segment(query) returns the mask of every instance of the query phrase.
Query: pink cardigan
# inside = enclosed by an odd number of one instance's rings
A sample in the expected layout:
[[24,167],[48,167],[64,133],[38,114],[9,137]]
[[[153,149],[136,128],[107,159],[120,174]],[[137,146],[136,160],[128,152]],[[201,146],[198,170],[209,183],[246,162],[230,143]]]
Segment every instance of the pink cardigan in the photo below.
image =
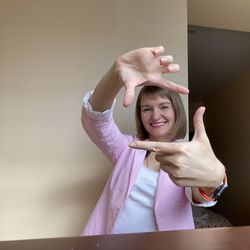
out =
[[[111,234],[115,221],[120,210],[126,201],[134,184],[145,157],[146,151],[133,149],[127,145],[136,138],[135,136],[122,134],[113,119],[112,114],[113,108],[102,113],[92,111],[92,109],[87,100],[88,100],[90,93],[85,96],[83,108],[82,121],[83,126],[88,135],[91,139],[113,163],[114,167],[112,172],[107,181],[103,191],[81,235],[96,235]],[[160,171],[159,176],[154,209],[158,231],[188,229],[193,229],[194,227],[191,205],[185,194],[185,188],[176,186],[164,171]]]

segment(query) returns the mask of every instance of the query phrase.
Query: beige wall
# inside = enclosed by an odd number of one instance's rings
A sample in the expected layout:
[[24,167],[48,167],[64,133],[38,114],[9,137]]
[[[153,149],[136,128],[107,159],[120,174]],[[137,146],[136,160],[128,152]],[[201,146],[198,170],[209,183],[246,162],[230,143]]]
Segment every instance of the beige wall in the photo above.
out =
[[250,7],[250,1],[248,0],[214,0],[187,0],[188,6],[188,25],[195,25],[214,28],[233,30],[237,31],[241,31],[250,32],[250,25],[249,27],[250,19],[249,11]]
[[[169,1],[163,0],[148,1],[118,0],[85,0],[45,0],[41,1],[23,0],[0,0],[0,7],[0,204],[0,240],[70,236],[79,235],[102,189],[112,166],[89,140],[81,128],[80,119],[81,100],[83,93],[94,87],[98,80],[111,64],[115,57],[128,50],[143,46],[164,45],[181,66],[183,71],[169,78],[181,84],[187,85],[187,27],[186,0]],[[118,122],[125,131],[133,132],[133,107],[126,109],[121,108],[121,98],[119,97],[115,111]],[[187,110],[187,98],[185,98],[185,105]]]
[[206,103],[207,108],[206,119],[207,131],[210,137],[214,149],[217,155],[226,166],[230,187],[223,195],[222,199],[214,209],[226,217],[235,225],[250,225],[250,191],[249,187],[250,167],[250,162],[249,158],[250,152],[250,100],[249,96],[250,92],[250,68],[246,67],[232,82],[209,98]]

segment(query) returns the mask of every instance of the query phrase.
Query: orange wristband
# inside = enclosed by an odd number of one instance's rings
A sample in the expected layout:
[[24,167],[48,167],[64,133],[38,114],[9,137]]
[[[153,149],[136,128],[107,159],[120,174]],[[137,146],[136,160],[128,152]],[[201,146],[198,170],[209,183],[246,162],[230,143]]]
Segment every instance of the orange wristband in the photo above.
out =
[[227,179],[227,177],[226,174],[223,180],[223,184],[220,185],[215,191],[212,197],[210,197],[200,188],[198,188],[198,190],[202,197],[207,201],[214,201],[218,200],[222,193],[228,186]]

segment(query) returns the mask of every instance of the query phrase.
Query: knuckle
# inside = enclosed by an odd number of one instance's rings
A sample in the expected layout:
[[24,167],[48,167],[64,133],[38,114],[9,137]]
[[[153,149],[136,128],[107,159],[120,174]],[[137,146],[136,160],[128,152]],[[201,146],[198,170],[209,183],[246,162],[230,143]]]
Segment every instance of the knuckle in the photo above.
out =
[[160,147],[157,145],[153,145],[152,147],[152,151],[155,152],[159,152],[160,151]]
[[169,175],[170,178],[173,182],[175,184],[178,186],[183,187],[184,185],[183,180],[179,178],[177,178],[171,174],[172,175]]
[[175,179],[179,180],[182,179],[183,176],[181,171],[179,169],[175,170],[172,174],[175,178]]

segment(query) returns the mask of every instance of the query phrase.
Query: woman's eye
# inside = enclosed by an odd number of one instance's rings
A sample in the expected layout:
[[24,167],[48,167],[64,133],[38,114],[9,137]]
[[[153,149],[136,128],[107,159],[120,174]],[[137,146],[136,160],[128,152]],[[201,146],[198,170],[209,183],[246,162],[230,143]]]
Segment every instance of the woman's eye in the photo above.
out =
[[170,107],[168,106],[163,106],[160,108],[164,109],[168,109]]
[[145,112],[151,110],[149,108],[146,108],[142,109],[142,112]]

